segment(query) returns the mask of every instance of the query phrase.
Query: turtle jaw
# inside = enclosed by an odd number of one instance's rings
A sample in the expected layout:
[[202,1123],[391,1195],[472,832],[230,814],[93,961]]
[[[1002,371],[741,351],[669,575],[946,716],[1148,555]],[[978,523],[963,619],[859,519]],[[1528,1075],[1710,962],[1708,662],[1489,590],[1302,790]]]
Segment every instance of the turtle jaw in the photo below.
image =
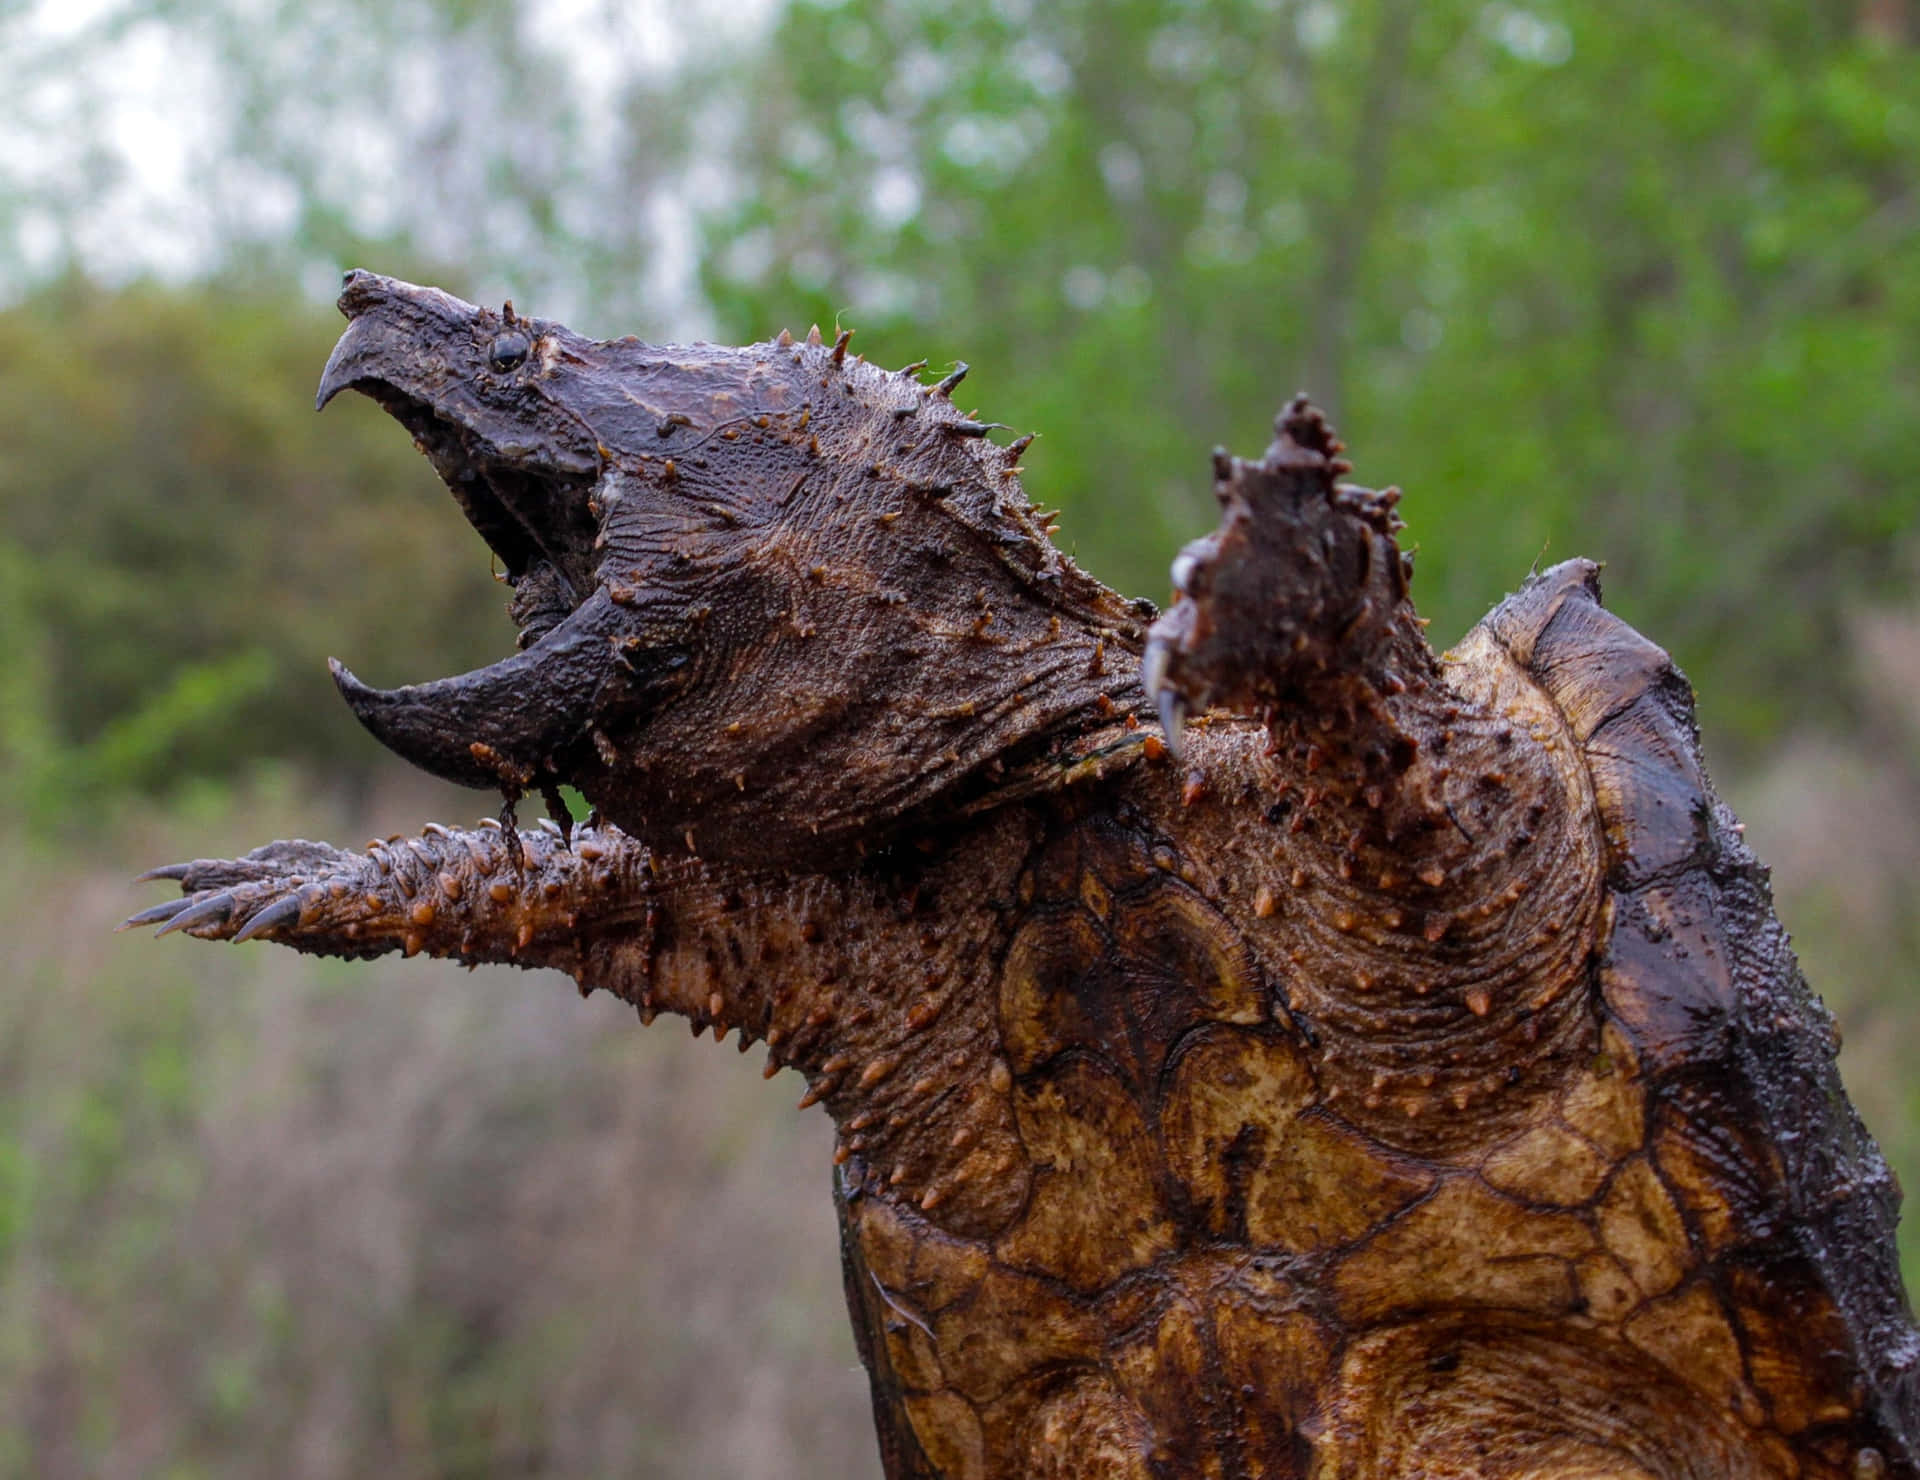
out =
[[582,604],[597,586],[595,540],[599,533],[596,492],[601,482],[599,467],[576,473],[512,456],[467,427],[438,414],[432,406],[385,382],[361,381],[352,386],[374,400],[406,428],[472,526],[500,562],[504,580],[517,594],[509,607],[522,630],[519,645],[526,648]]
[[481,789],[503,789],[513,796],[533,785],[576,780],[591,763],[590,736],[611,710],[631,710],[645,695],[642,671],[622,654],[629,638],[626,615],[604,591],[596,591],[563,621],[519,653],[464,675],[382,691],[363,684],[340,662],[329,660],[335,684],[362,724],[389,750],[441,779]]
[[346,388],[368,395],[405,427],[499,562],[516,595],[508,608],[521,628],[516,654],[463,675],[384,691],[365,685],[338,661],[329,661],[336,685],[361,722],[390,750],[432,774],[461,785],[518,793],[529,786],[579,780],[595,766],[594,734],[603,725],[642,719],[661,679],[685,663],[684,654],[650,653],[635,632],[634,615],[614,601],[597,574],[602,462],[599,448],[572,417],[557,412],[530,375],[496,363],[489,350],[507,334],[520,334],[531,357],[543,343],[536,324],[475,307],[440,291],[356,271],[348,275],[339,304],[351,321],[329,359],[315,401],[322,409]]
[[505,466],[421,403],[382,386],[361,386],[409,429],[471,523],[504,567],[504,579],[515,591],[508,610],[520,628],[513,656],[462,675],[385,691],[366,686],[337,660],[329,660],[335,684],[362,724],[391,751],[434,775],[459,784],[516,793],[539,781],[571,778],[581,740],[591,732],[623,674],[632,676],[631,621],[591,571],[592,548],[529,525],[520,511],[574,507],[587,511],[597,480],[542,476]]

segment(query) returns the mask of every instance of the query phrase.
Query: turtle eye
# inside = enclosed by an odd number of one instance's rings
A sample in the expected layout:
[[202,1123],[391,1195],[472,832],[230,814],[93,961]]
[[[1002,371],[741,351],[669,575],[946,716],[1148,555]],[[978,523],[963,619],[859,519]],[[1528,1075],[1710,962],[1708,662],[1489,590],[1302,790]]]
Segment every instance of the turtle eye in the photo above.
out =
[[488,362],[491,368],[498,372],[510,371],[523,363],[530,353],[531,343],[527,336],[515,331],[508,331],[495,338],[488,352]]

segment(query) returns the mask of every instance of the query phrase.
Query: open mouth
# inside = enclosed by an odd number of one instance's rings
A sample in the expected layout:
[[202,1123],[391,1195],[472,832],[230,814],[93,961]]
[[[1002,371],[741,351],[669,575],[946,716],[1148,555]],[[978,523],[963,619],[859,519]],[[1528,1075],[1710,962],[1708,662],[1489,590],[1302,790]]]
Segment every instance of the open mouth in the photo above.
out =
[[371,689],[338,662],[331,663],[336,683],[362,723],[388,748],[431,773],[456,783],[512,793],[570,778],[593,763],[595,725],[611,713],[631,716],[644,695],[627,616],[595,578],[597,521],[593,492],[603,472],[596,447],[571,421],[548,426],[553,411],[506,376],[489,375],[484,349],[489,314],[446,294],[358,272],[350,274],[340,302],[351,321],[328,362],[316,401],[321,407],[348,387],[369,395],[406,428],[500,563],[515,594],[508,608],[520,628],[518,653],[468,674],[389,690]]
[[437,417],[427,405],[389,386],[374,382],[358,386],[407,429],[420,451],[429,459],[473,526],[505,566],[508,582],[514,583],[541,561],[553,559],[527,524],[513,513],[512,491],[498,485],[512,476],[496,466],[491,475],[469,432]]
[[356,387],[374,399],[410,432],[416,445],[428,459],[471,524],[498,560],[504,581],[515,591],[508,610],[519,630],[518,647],[526,649],[577,609],[596,583],[592,565],[595,534],[592,493],[599,479],[593,476],[517,466],[468,429],[439,417],[428,405],[386,384],[364,383]]

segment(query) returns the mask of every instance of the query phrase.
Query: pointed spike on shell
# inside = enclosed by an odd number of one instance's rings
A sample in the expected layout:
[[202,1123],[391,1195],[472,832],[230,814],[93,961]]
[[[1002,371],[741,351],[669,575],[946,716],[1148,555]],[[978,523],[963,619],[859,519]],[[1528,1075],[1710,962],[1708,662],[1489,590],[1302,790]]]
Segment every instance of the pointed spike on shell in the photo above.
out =
[[847,348],[854,331],[850,329],[844,329],[839,332],[834,343],[831,356],[832,361],[836,366],[844,363]]
[[925,369],[929,362],[923,358],[902,367],[897,373],[904,378],[910,378],[916,376],[921,370]]
[[1036,437],[1036,433],[1027,433],[1013,440],[1007,447],[1010,462],[1017,462],[1021,456],[1031,445]]
[[806,341],[809,346],[818,347],[822,345],[823,341],[822,334],[817,323],[810,326]]
[[784,327],[780,332],[775,341],[777,346],[784,349],[792,347],[794,341],[791,332]]
[[932,389],[935,394],[950,396],[952,391],[964,380],[970,368],[966,362],[956,360],[952,371],[937,383]]

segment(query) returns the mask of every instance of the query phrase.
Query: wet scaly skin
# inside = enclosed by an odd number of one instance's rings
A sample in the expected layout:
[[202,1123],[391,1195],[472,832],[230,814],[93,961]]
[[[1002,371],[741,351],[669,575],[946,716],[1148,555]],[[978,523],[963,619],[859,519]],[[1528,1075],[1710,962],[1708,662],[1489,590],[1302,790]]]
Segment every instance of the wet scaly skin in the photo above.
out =
[[517,791],[578,784],[602,815],[581,829],[430,828],[356,853],[300,841],[155,871],[183,893],[128,923],[353,957],[393,951],[558,968],[653,1015],[674,1012],[799,1070],[833,1120],[848,1292],[889,1476],[1870,1476],[1913,1473],[1916,1342],[1892,1257],[1892,1182],[1838,1088],[1829,1020],[1800,980],[1755,861],[1701,773],[1689,692],[1664,653],[1601,608],[1593,567],[1574,561],[1532,580],[1445,657],[1433,654],[1409,601],[1393,495],[1350,487],[1331,430],[1297,400],[1259,462],[1215,459],[1223,526],[1175,563],[1180,600],[1156,625],[1054,552],[1003,451],[934,388],[810,339],[733,350],[588,343],[556,327],[360,274],[342,299],[354,321],[322,385],[374,393],[416,433],[517,584],[523,653],[477,675],[386,695],[341,683],[375,734],[440,774]]

